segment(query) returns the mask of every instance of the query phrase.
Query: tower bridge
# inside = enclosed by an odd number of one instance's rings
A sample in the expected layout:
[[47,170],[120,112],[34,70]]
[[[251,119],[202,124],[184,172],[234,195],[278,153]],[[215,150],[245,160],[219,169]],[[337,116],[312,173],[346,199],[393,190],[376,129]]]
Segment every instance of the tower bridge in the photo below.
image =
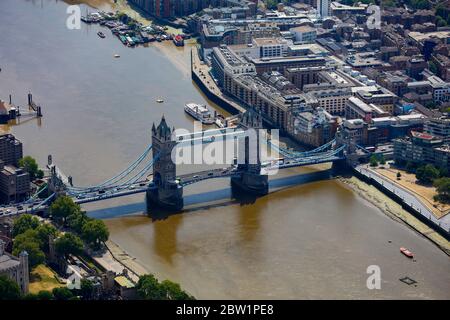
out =
[[[80,204],[98,201],[140,193],[146,193],[147,205],[149,209],[156,207],[171,211],[177,211],[183,208],[183,188],[196,183],[210,179],[230,177],[232,189],[258,196],[268,194],[268,175],[274,170],[328,162],[345,161],[347,149],[345,144],[331,141],[313,150],[300,152],[281,148],[271,140],[261,139],[260,134],[255,134],[262,126],[262,117],[258,114],[247,112],[240,116],[239,127],[218,129],[176,135],[174,128],[170,128],[163,116],[158,126],[152,125],[152,140],[141,155],[125,169],[111,178],[97,185],[82,187],[73,185],[72,177],[64,175],[61,169],[49,157],[47,166],[51,173],[51,177],[47,185],[48,197],[42,200],[38,200],[38,193],[23,203],[28,206],[27,211],[45,210],[56,197],[63,194],[71,196],[75,202]],[[177,166],[172,160],[172,152],[174,148],[199,144],[204,145],[220,139],[232,139],[238,152],[239,161],[218,169],[213,169],[181,175],[177,175]],[[262,145],[282,156],[279,160],[266,163],[263,167],[260,149]],[[40,194],[46,190],[39,190]]]

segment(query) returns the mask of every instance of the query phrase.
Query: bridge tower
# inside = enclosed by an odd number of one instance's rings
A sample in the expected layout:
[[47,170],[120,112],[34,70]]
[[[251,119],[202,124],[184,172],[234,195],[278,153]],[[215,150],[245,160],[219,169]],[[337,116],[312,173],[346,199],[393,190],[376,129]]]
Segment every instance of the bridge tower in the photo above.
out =
[[260,139],[259,129],[262,129],[262,116],[254,112],[248,111],[241,115],[240,126],[246,131],[246,135],[238,141],[238,170],[240,174],[231,178],[231,184],[233,191],[242,191],[247,194],[260,195],[264,195],[268,193],[268,175],[261,175],[260,143],[259,139]]
[[58,175],[56,171],[56,166],[57,165],[53,164],[52,157],[50,154],[48,157],[48,162],[47,167],[50,171],[50,178],[48,181],[48,188],[49,194],[54,193],[56,193],[57,196],[64,195],[66,190],[66,187],[64,183]]
[[154,123],[152,129],[152,133],[153,171],[153,184],[147,191],[147,208],[150,213],[150,209],[156,206],[166,210],[175,211],[181,210],[184,204],[183,199],[183,188],[176,180],[176,165],[171,159],[172,150],[176,145],[176,141],[172,138],[173,128],[172,131],[167,124],[164,116],[163,116],[160,123],[156,128]]

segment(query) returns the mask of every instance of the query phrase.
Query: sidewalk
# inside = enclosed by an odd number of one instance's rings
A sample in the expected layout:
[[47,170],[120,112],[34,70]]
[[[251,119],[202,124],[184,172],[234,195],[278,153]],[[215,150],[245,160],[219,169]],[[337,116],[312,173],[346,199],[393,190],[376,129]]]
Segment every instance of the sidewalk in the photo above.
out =
[[117,274],[121,274],[125,268],[128,270],[128,274],[132,280],[136,283],[138,282],[140,276],[146,274],[150,273],[132,257],[116,244],[109,239],[105,244],[108,249],[105,252],[102,256],[96,257],[92,257],[95,261],[101,265],[104,269],[112,271]]
[[359,165],[354,169],[362,174],[367,177],[373,179],[379,183],[384,187],[398,196],[402,199],[403,203],[407,205],[426,218],[443,229],[450,233],[450,215],[448,214],[439,219],[434,215],[432,210],[424,203],[410,191],[404,188],[396,183],[373,170],[367,165]]

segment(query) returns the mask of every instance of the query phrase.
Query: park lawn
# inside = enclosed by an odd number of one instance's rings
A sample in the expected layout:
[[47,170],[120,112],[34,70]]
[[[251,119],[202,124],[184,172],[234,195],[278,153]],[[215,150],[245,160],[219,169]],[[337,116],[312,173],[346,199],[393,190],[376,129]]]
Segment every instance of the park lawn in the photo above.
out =
[[[425,186],[417,183],[416,180],[415,174],[406,172],[406,171],[395,168],[386,168],[384,169],[378,168],[373,169],[380,174],[388,178],[393,182],[403,187],[412,192],[421,199],[424,204],[433,211],[434,216],[439,219],[450,212],[450,204],[444,204],[434,200],[433,196],[437,194],[436,189],[432,186]],[[399,181],[397,178],[397,172],[401,172],[401,177]]]
[[45,265],[41,264],[34,268],[30,276],[29,292],[35,294],[43,290],[47,291],[51,291],[57,287],[64,287],[65,285],[64,283],[60,283],[56,277],[55,272]]

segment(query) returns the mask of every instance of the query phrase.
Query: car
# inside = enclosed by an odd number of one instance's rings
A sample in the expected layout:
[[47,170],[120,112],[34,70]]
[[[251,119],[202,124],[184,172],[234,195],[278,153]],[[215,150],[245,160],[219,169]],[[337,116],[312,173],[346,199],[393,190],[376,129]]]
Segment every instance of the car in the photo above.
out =
[[12,211],[9,209],[7,209],[6,212],[8,214],[10,214]]
[[209,172],[208,175],[209,176],[213,176],[215,174],[213,172]]
[[194,175],[193,177],[194,179],[198,179],[200,177],[198,175]]
[[105,190],[100,190],[99,189],[98,194],[104,194],[105,192]]
[[0,216],[4,214],[3,211],[0,211]]
[[140,183],[139,186],[145,186],[147,184],[145,183]]
[[22,205],[18,205],[20,206],[17,206],[18,211],[19,210],[23,210],[23,206]]
[[135,189],[135,187],[136,186],[132,185],[130,186],[129,187],[130,191],[131,190]]

